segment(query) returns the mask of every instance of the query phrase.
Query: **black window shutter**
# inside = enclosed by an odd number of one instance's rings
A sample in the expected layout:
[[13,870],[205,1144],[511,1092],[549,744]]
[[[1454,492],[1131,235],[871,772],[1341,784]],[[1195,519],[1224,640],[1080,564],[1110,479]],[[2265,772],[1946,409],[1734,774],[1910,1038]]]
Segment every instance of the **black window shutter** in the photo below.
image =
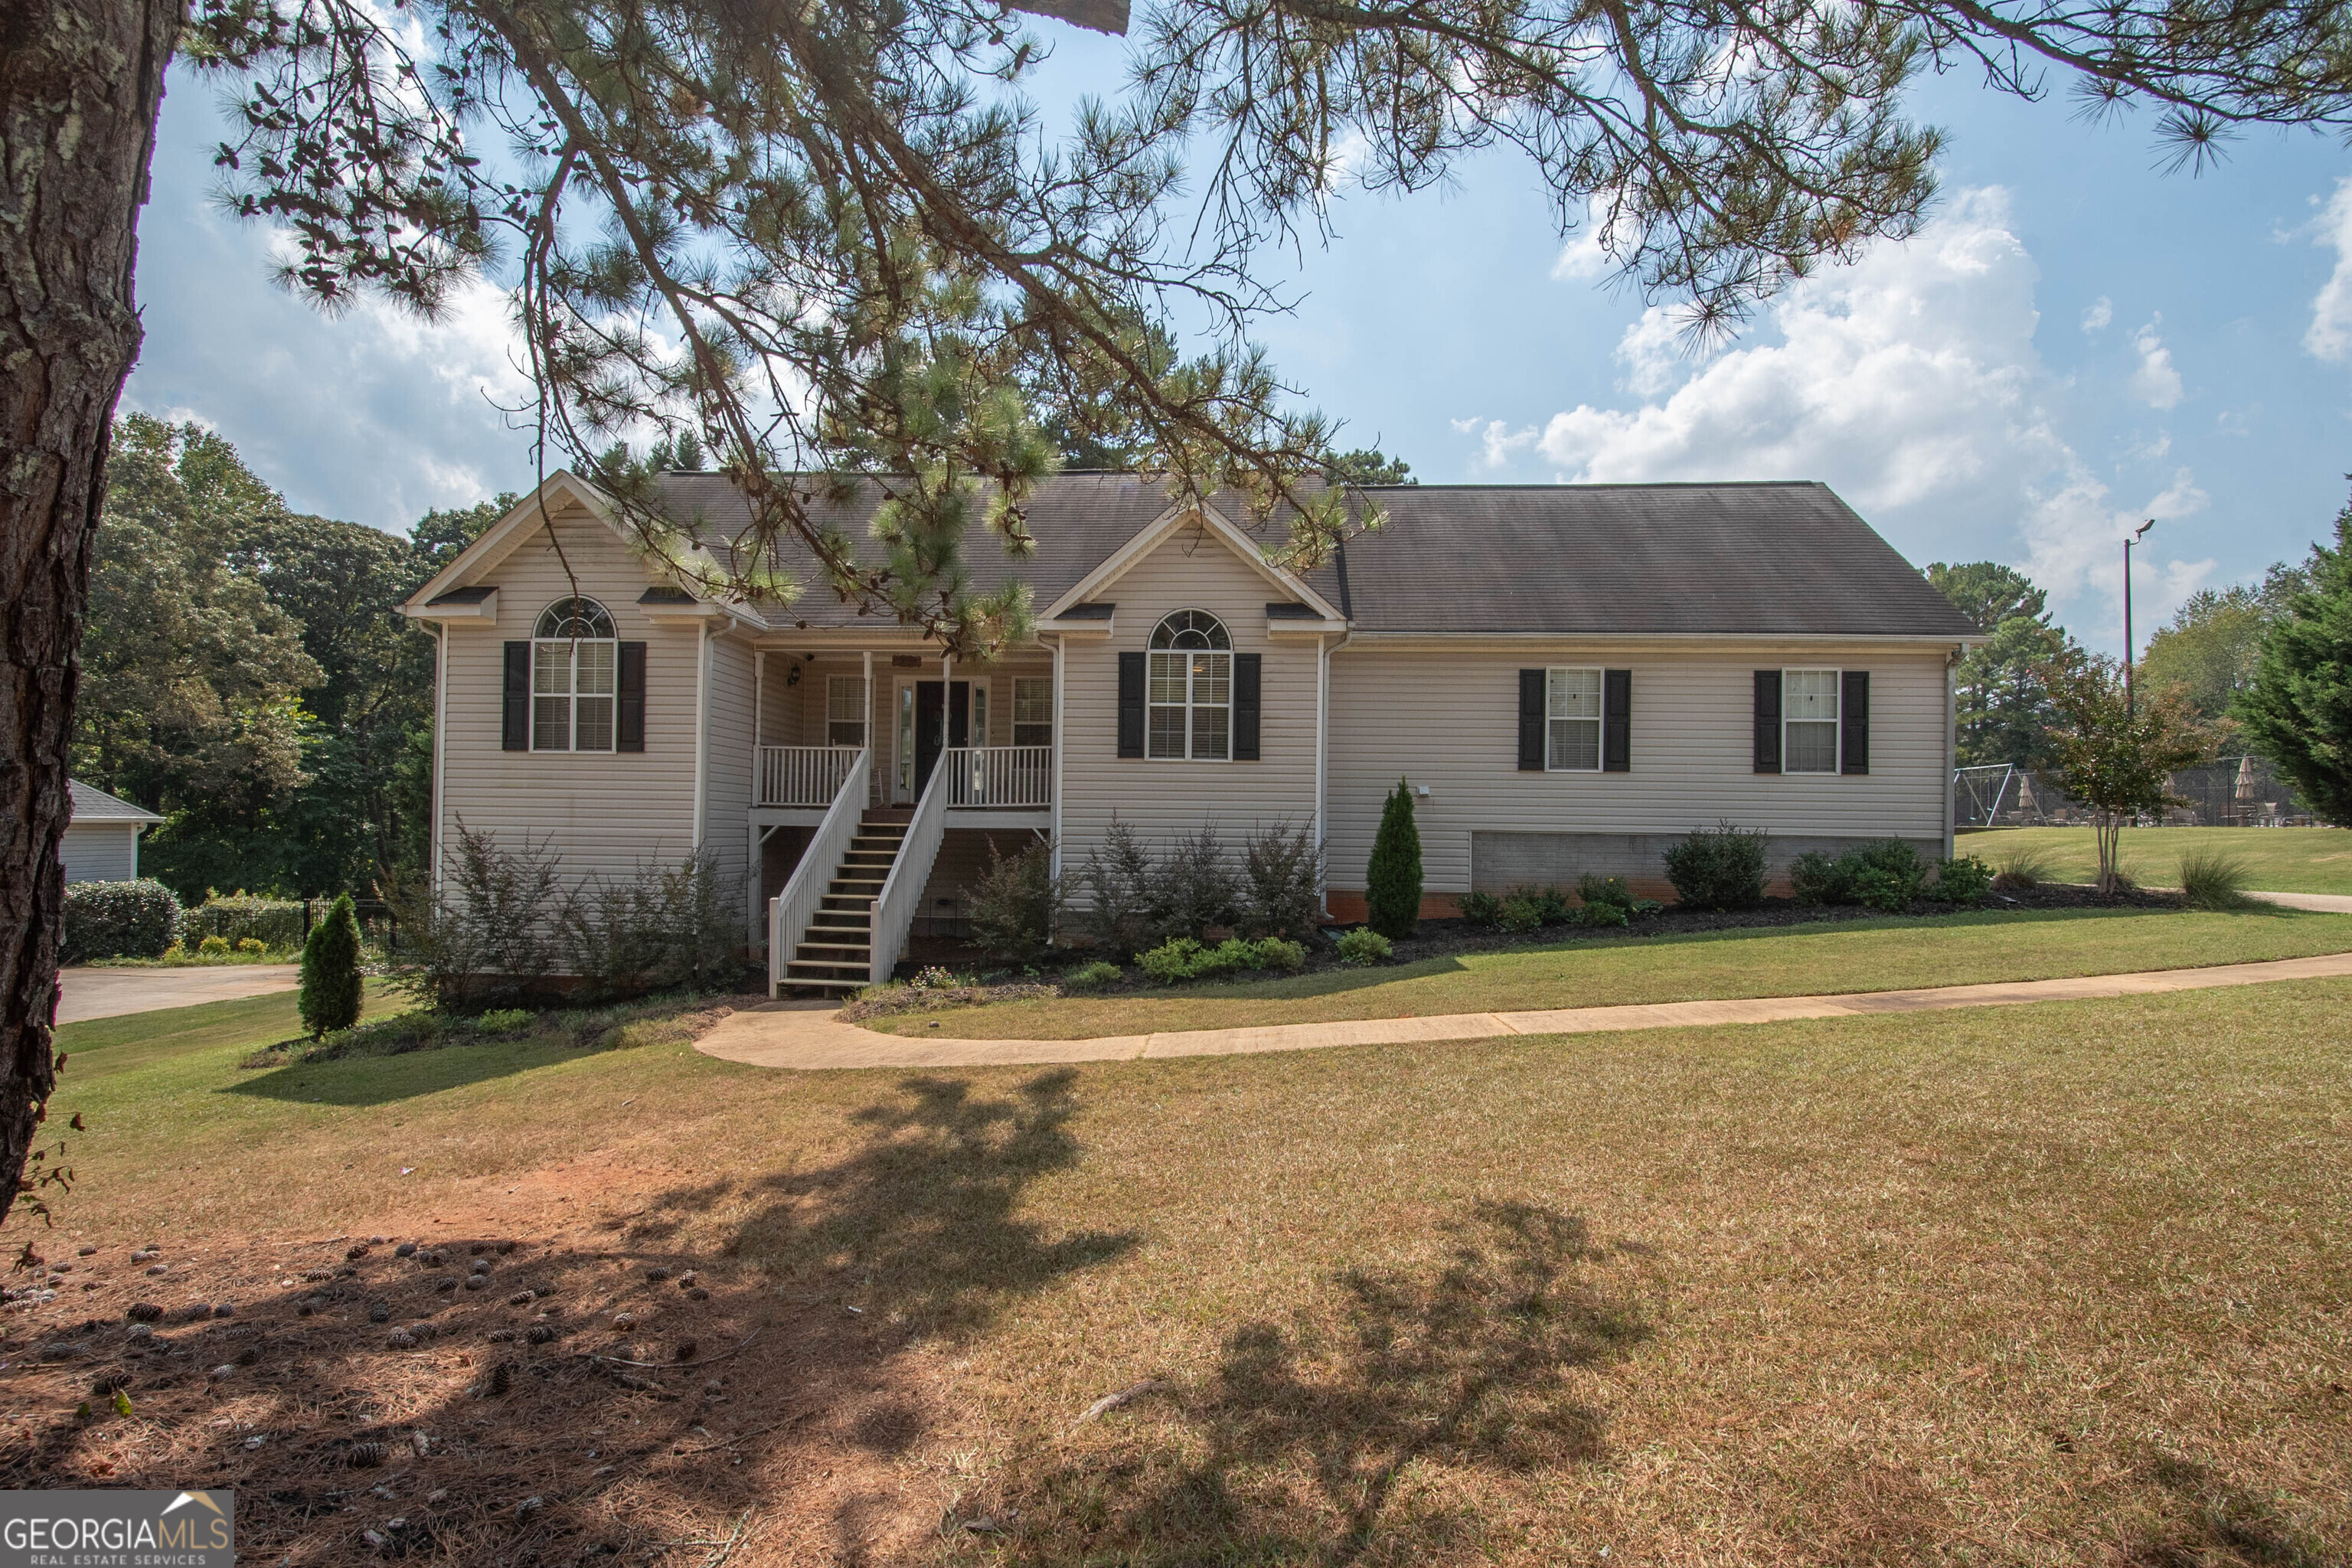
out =
[[1118,703],[1117,755],[1123,758],[1145,755],[1145,713],[1147,654],[1140,652],[1121,652],[1118,656]]
[[1539,668],[1519,670],[1518,735],[1518,770],[1523,771],[1543,771],[1546,766],[1545,726],[1546,711],[1546,670]]
[[1868,671],[1846,671],[1843,673],[1841,699],[1841,773],[1847,774],[1865,774],[1869,773],[1870,713],[1870,677]]
[[1630,773],[1630,697],[1631,671],[1626,669],[1604,670],[1602,765],[1603,772]]
[[1754,772],[1760,773],[1778,773],[1781,772],[1780,728],[1781,710],[1781,672],[1777,669],[1754,671]]
[[502,751],[528,751],[530,747],[531,660],[531,643],[526,640],[510,640],[504,643],[502,727]]
[[1260,728],[1262,655],[1252,653],[1234,654],[1232,713],[1232,755],[1234,760],[1260,761]]
[[646,642],[624,640],[618,647],[618,693],[616,724],[616,750],[625,752],[644,752],[646,685]]

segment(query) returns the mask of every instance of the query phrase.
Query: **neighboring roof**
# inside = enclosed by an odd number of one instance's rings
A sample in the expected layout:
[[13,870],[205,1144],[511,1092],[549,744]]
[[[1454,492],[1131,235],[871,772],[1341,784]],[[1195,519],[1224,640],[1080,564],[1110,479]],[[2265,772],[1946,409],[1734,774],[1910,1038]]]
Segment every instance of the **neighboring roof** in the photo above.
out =
[[156,824],[165,820],[161,816],[79,781],[69,779],[70,820],[75,823],[119,822],[128,824]]
[[1872,636],[1974,638],[1979,630],[1825,485],[1811,481],[1635,485],[1382,487],[1366,493],[1389,514],[1384,529],[1345,544],[1339,560],[1308,579],[1344,607],[1356,630],[1576,634]]
[[[1350,542],[1331,563],[1304,577],[1360,631],[1506,634],[1852,636],[1976,638],[1979,630],[1825,485],[1807,480],[1690,484],[1385,487],[1365,492],[1389,514],[1385,528]],[[985,590],[1014,577],[1028,581],[1040,611],[1062,599],[1171,506],[1163,482],[1133,475],[1087,472],[1058,475],[1042,483],[1025,510],[1037,549],[1030,559],[1013,561],[977,529],[964,552],[975,586]],[[750,520],[743,499],[718,474],[670,473],[657,481],[665,508],[714,553]],[[771,627],[873,626],[830,594],[809,563],[787,552],[807,587],[797,605],[760,607]],[[880,495],[869,482],[849,502],[817,506],[817,521],[867,546],[866,522]],[[1240,522],[1239,509],[1220,508],[1228,521]]]

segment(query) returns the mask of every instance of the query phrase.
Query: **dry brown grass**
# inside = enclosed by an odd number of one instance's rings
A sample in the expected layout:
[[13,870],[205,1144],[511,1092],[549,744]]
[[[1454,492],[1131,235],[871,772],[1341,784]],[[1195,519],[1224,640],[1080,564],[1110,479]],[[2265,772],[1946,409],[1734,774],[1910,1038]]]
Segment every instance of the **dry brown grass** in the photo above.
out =
[[[777,1354],[699,1418],[719,1436],[809,1413],[739,1447],[744,1466],[677,1453],[688,1409],[588,1380],[530,1425],[463,1427],[498,1486],[544,1485],[550,1509],[536,1528],[460,1489],[466,1562],[703,1561],[656,1542],[722,1536],[753,1510],[734,1563],[2342,1563],[2352,1535],[2352,984],[2326,982],[2111,1001],[1774,1026],[1032,1069],[789,1076],[713,1062],[668,1047],[549,1057],[486,1047],[420,1080],[426,1057],[327,1064],[257,1095],[213,1054],[116,1074],[63,1223],[107,1242],[276,1248],[333,1229],[520,1235],[579,1273],[569,1300],[648,1257],[716,1269],[729,1290],[702,1310],[767,1323]],[[52,1373],[7,1373],[11,1403],[59,1466],[161,1483],[222,1453],[192,1390],[158,1393],[165,1425],[63,1419]],[[357,1338],[311,1381],[403,1422],[415,1406],[472,1418],[471,1368],[402,1361]],[[465,1468],[439,1457],[401,1465],[398,1496],[278,1525],[299,1562],[362,1561],[357,1530]],[[177,1158],[216,1173],[173,1182],[157,1152],[116,1141],[165,1091],[230,1107],[190,1119]],[[616,1410],[652,1434],[611,1478],[551,1446],[549,1421],[610,1427]],[[281,1386],[253,1422],[325,1421]],[[1082,1425],[1092,1401],[1149,1381],[1164,1385]]]

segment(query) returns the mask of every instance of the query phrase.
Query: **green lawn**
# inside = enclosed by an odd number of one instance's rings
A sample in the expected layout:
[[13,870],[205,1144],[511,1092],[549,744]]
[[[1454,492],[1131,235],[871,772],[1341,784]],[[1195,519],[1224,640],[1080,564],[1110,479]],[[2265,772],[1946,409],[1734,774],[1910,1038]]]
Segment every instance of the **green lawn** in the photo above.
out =
[[[385,1464],[383,1501],[315,1461],[297,1500],[335,1485],[356,1510],[309,1516],[257,1491],[297,1561],[358,1561],[357,1529],[433,1504],[460,1561],[526,1560],[552,1538],[512,1506],[526,1490],[577,1541],[743,1541],[739,1563],[1553,1564],[1557,1563],[2337,1564],[2351,1536],[2352,981],[1778,1025],[1029,1068],[785,1074],[715,1061],[673,1045],[591,1052],[499,1044],[248,1072],[236,1060],[286,1030],[291,1001],[269,997],[68,1030],[76,1057],[51,1114],[86,1113],[58,1234],[119,1248],[152,1236],[193,1267],[352,1233],[429,1234],[559,1182],[582,1197],[540,1231],[568,1311],[584,1316],[648,1258],[757,1289],[785,1361],[730,1405],[667,1404],[580,1373],[479,1398],[480,1339],[426,1353],[274,1317],[260,1365],[220,1393],[142,1382],[136,1418],[54,1416],[58,1441],[152,1485],[216,1452],[240,1464],[242,1430],[321,1455],[367,1420],[453,1435],[446,1454]],[[2028,936],[2309,946],[2326,921],[2097,917],[1981,926]],[[1883,965],[1943,940],[1916,926],[1675,943],[1724,978],[1769,942]],[[1080,1424],[1105,1394],[1141,1389],[1130,1404]],[[248,1288],[239,1321],[285,1311]],[[264,1405],[305,1374],[316,1394]]]
[[1110,996],[1048,998],[879,1018],[867,1026],[898,1034],[931,1033],[974,1038],[1070,1038],[1329,1020],[1897,989],[2186,967],[2352,951],[2352,916],[2265,910],[2243,913],[2084,910],[2038,912],[1980,912],[1921,920],[1888,919],[1652,938],[1617,937],[1364,970],[1338,970],[1241,984],[1192,986]]
[[[2179,858],[2190,848],[2225,852],[2242,860],[2248,871],[2247,887],[2270,891],[2352,895],[2352,830],[2326,827],[2264,828],[2127,828],[2121,837],[2121,864],[2137,881],[2147,886],[2178,886]],[[2053,880],[2087,883],[2095,879],[2097,857],[2089,827],[2003,828],[1960,834],[1958,852],[1979,857],[1998,868],[2011,852],[2027,848],[2048,858]]]

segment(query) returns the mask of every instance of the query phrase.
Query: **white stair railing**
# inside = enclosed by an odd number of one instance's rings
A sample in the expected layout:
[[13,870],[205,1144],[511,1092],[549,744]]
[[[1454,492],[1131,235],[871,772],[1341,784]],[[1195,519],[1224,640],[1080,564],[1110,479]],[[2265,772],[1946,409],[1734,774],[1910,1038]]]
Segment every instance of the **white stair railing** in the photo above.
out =
[[795,945],[812,922],[859,826],[867,803],[871,761],[869,752],[856,748],[850,765],[831,799],[830,805],[781,894],[771,903],[769,930],[771,996],[776,995]]
[[945,828],[949,771],[943,760],[932,770],[882,889],[874,905],[871,926],[871,955],[870,984],[882,984],[893,973],[919,909]]
[[950,795],[947,804],[952,808],[1010,807],[1044,807],[1052,805],[1054,748],[1047,745],[956,748],[944,751],[939,766],[947,773]]
[[837,797],[843,781],[858,760],[867,754],[866,748],[842,746],[761,746],[758,750],[758,805],[765,807],[811,807],[826,805]]

